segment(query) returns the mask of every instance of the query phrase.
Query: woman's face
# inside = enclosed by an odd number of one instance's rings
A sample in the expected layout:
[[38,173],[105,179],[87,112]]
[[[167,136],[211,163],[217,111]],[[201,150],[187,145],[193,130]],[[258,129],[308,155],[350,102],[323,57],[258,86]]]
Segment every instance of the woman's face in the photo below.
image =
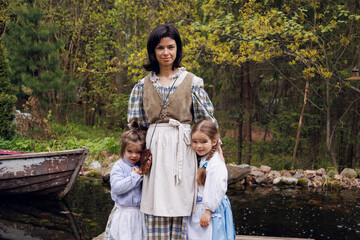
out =
[[177,46],[175,40],[169,37],[164,37],[166,38],[162,38],[158,45],[156,46],[155,51],[156,58],[159,63],[159,65],[160,69],[164,67],[172,67],[173,64],[176,58],[177,52]]

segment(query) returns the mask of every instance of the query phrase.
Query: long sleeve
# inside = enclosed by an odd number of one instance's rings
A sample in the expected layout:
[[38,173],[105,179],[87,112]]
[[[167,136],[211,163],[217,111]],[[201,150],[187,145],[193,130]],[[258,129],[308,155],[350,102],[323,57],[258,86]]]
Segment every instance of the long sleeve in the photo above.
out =
[[203,196],[202,201],[206,209],[208,209],[213,212],[218,208],[227,191],[227,177],[228,175],[225,163],[221,160],[219,155],[216,151],[214,155],[209,162],[206,168],[206,179],[204,187]]
[[143,80],[142,78],[133,88],[131,92],[128,104],[127,119],[128,123],[133,119],[138,119],[139,124],[144,127],[148,128],[148,123],[146,117],[145,111],[143,105],[143,97],[144,85]]
[[192,86],[192,99],[193,105],[194,121],[197,122],[203,119],[208,118],[210,119],[218,126],[217,120],[215,119],[214,114],[214,107],[208,95],[204,89],[203,86],[203,81],[201,78],[195,77],[194,78]]
[[111,192],[111,196],[113,201],[117,202],[122,206],[130,207],[135,206],[139,206],[141,198],[141,187],[142,177],[138,174],[132,171],[132,166],[124,162],[124,160],[118,160],[114,165],[111,171],[110,178]]
[[110,177],[111,188],[115,195],[116,194],[123,194],[128,192],[137,186],[141,183],[141,177],[140,175],[136,173],[131,171],[129,176],[126,174],[123,166],[119,164],[115,164],[111,172],[111,179]]

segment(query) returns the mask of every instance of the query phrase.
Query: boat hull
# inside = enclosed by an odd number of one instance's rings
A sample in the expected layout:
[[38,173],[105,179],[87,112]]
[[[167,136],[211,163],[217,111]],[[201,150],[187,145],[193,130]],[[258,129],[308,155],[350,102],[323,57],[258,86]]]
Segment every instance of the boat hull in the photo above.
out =
[[0,195],[16,195],[20,194],[25,195],[50,196],[61,199],[71,188],[74,183],[83,163],[87,157],[88,149],[87,147],[82,147],[84,148],[64,151],[37,153],[31,153],[14,155],[0,156]]

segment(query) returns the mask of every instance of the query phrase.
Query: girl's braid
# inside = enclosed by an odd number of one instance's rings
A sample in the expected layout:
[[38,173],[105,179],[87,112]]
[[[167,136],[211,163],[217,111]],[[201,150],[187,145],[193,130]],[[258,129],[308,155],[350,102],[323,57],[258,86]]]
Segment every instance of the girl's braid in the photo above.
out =
[[217,142],[213,147],[212,145],[212,148],[208,155],[206,159],[206,161],[209,161],[213,156],[216,151],[218,144]]

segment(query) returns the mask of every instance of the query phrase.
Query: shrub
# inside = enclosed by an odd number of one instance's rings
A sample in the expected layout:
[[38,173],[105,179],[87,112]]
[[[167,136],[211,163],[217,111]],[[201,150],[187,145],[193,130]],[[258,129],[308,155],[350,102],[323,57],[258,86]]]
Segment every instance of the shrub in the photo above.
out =
[[0,41],[0,110],[1,108],[0,115],[0,136],[7,138],[11,137],[14,133],[12,121],[14,118],[14,105],[16,101],[16,96],[14,95],[14,91],[12,86],[10,82],[9,75],[10,68],[9,67],[9,63],[6,56],[6,52],[2,43]]

